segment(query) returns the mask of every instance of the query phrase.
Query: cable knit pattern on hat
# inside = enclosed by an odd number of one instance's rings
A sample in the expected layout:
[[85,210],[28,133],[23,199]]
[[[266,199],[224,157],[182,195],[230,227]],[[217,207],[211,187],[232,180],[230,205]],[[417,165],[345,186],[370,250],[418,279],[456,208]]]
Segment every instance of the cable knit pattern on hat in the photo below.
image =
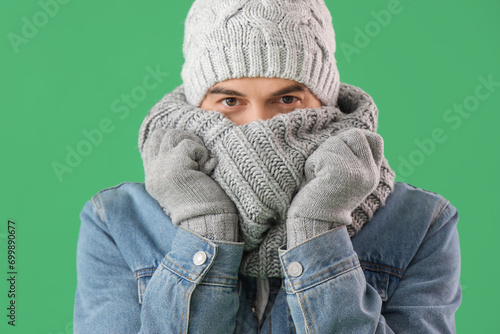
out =
[[296,81],[308,87],[325,106],[335,105],[337,98],[340,81],[334,55],[336,47],[331,15],[323,0],[196,0],[192,6],[185,23],[185,32],[183,50],[185,61],[182,71],[183,84],[187,102],[199,107],[207,90],[215,84],[224,80],[243,77],[276,77]]
[[[182,86],[167,94],[151,110],[142,124],[139,135],[139,147],[144,160],[144,143],[156,128],[171,128],[188,131],[200,137],[209,151],[218,159],[218,163],[211,176],[222,188],[236,205],[239,216],[240,237],[245,243],[245,253],[240,270],[245,274],[262,278],[271,277],[278,277],[282,275],[277,249],[286,243],[286,215],[292,199],[300,188],[304,178],[304,166],[307,159],[326,139],[334,135],[340,130],[350,128],[358,128],[376,132],[377,126],[378,110],[370,96],[358,87],[340,83],[338,107],[331,106],[314,109],[299,109],[287,114],[281,114],[264,121],[260,120],[238,126],[218,112],[208,111],[195,107],[188,103]],[[395,174],[384,158],[380,172],[380,181],[377,187],[352,213],[352,224],[348,226],[349,234],[353,235],[367,222],[371,219],[376,210],[385,204],[385,200],[393,189]]]

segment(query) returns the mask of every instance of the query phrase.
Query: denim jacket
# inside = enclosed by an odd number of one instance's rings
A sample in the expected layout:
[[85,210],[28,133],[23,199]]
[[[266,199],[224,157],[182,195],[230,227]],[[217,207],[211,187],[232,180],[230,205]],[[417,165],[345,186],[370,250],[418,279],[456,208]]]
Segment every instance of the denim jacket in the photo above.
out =
[[239,275],[238,271],[243,252],[243,244],[208,240],[187,230],[174,226],[157,202],[147,193],[142,183],[125,183],[99,192],[82,209],[77,260],[78,278],[74,314],[74,333],[318,333],[455,333],[454,315],[461,302],[459,241],[456,225],[459,218],[456,209],[442,196],[399,182],[385,204],[354,237],[350,239],[345,227],[335,229],[311,239],[291,249],[280,248],[279,254],[285,279],[268,279],[265,311],[260,323],[254,312],[262,291],[262,281]]

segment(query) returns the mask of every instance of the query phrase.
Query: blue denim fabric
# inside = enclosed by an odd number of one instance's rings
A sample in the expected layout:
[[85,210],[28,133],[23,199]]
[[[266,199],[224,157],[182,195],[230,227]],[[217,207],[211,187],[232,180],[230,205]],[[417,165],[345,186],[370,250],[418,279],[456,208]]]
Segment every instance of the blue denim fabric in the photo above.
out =
[[[355,237],[349,238],[345,227],[335,229],[290,249],[280,248],[279,253],[285,279],[270,279],[270,295],[261,327],[252,310],[256,303],[256,278],[237,276],[244,244],[212,241],[174,226],[154,199],[150,197],[141,183],[125,183],[116,187],[103,190],[86,203],[82,211],[77,260],[78,279],[74,313],[74,333],[364,333],[455,333],[454,315],[461,302],[459,241],[456,227],[458,216],[456,209],[442,196],[399,182],[383,206]],[[300,275],[294,275],[290,265],[302,268]],[[199,251],[205,254],[200,258],[194,258]]]

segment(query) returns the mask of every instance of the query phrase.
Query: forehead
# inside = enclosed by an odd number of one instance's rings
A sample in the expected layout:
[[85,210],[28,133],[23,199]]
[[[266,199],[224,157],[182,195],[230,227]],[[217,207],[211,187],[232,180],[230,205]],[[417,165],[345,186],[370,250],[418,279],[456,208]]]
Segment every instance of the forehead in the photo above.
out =
[[295,81],[281,78],[264,78],[262,77],[250,78],[244,77],[246,78],[239,78],[226,80],[218,83],[211,87],[210,91],[216,91],[223,89],[232,90],[247,94],[256,93],[264,94],[265,93],[271,94],[284,89],[294,88],[294,91],[308,91],[307,87]]

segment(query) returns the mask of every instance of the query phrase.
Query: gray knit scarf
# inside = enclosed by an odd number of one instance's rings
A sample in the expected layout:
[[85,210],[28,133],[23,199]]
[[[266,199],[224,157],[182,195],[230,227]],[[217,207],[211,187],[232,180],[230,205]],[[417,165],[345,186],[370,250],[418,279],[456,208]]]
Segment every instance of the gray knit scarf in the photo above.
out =
[[[377,127],[378,111],[371,97],[358,87],[341,83],[337,107],[323,107],[316,109],[297,109],[290,113],[278,115],[269,120],[252,122],[246,125],[238,126],[218,112],[202,110],[187,103],[181,86],[163,97],[149,112],[142,124],[139,135],[139,146],[141,153],[145,142],[156,128],[173,128],[189,131],[200,137],[208,149],[218,160],[218,164],[211,176],[224,190],[235,204],[239,213],[240,238],[245,244],[245,251],[240,270],[244,274],[262,278],[282,276],[277,249],[286,242],[285,219],[291,200],[299,189],[304,178],[303,173],[305,161],[320,144],[340,130],[348,128],[358,128],[376,131]],[[351,237],[358,232],[366,222],[370,220],[377,209],[385,204],[385,200],[393,189],[395,174],[384,158],[381,168],[381,178],[378,186],[352,213],[353,223],[347,228]]]

